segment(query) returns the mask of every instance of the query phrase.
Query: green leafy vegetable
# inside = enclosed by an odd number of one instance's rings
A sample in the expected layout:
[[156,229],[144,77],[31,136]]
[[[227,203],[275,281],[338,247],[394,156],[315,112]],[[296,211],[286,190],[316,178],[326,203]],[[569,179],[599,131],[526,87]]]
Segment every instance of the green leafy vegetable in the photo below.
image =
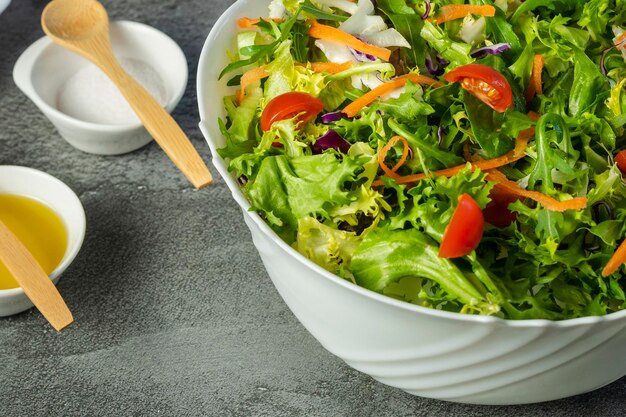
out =
[[[219,151],[256,212],[286,242],[316,264],[353,283],[400,300],[445,311],[496,316],[508,319],[563,319],[612,313],[626,308],[626,267],[607,277],[600,273],[626,235],[626,182],[614,156],[626,147],[626,64],[613,39],[626,27],[625,0],[527,0],[523,2],[499,2],[493,17],[459,19],[436,25],[424,18],[425,2],[409,0],[380,0],[376,2],[337,0],[283,0],[281,8],[273,2],[272,16],[286,8],[281,20],[261,19],[254,29],[238,32],[236,54],[220,76],[233,72],[227,86],[239,86],[250,69],[268,76],[247,85],[245,97],[224,97],[225,117],[218,122],[226,143]],[[486,222],[482,240],[470,255],[452,260],[438,258],[440,244],[462,194],[469,194],[483,210]],[[493,68],[507,80],[513,100],[513,107],[497,113],[483,101],[501,94],[487,80],[445,81],[447,72],[473,62]],[[393,51],[388,62],[352,49],[336,39],[313,39],[308,35],[311,18],[348,32],[366,43]],[[281,109],[267,110],[270,99],[293,91],[321,99],[325,113],[303,121],[306,110],[291,93],[293,101]],[[421,85],[410,82],[384,94],[367,93],[409,72],[435,78],[440,84],[421,78]],[[364,96],[377,96],[350,119],[341,110]],[[452,4],[495,5],[492,0],[432,1],[433,17],[441,6]],[[511,222],[494,223],[493,212],[504,214]],[[471,19],[480,36],[465,36]],[[540,54],[545,63],[540,74],[533,64]],[[486,48],[487,56],[471,55],[476,48]],[[261,129],[261,120],[274,119],[269,128]],[[506,51],[491,46],[503,43],[511,47]]]

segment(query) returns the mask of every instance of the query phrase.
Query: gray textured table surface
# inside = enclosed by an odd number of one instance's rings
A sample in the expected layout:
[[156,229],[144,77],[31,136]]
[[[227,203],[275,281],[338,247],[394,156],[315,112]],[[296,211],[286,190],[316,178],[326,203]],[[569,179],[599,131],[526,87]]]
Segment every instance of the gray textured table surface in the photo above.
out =
[[[323,349],[295,319],[272,286],[255,251],[239,211],[223,182],[217,177],[214,185],[200,192],[193,190],[154,143],[127,156],[105,157],[82,154],[63,141],[45,117],[14,86],[10,72],[19,54],[43,33],[38,24],[44,0],[15,0],[0,18],[0,164],[16,164],[41,169],[63,180],[78,193],[87,213],[88,229],[83,249],[60,281],[60,289],[74,314],[77,323],[57,335],[35,310],[0,320],[0,416],[322,416],[626,416],[626,378],[591,394],[549,403],[514,407],[485,407],[455,404],[414,397],[376,382],[352,369]],[[189,59],[190,77],[187,93],[174,114],[208,162],[210,156],[199,131],[195,89],[195,69],[202,44],[216,18],[233,1],[227,0],[105,1],[112,18],[140,21],[164,30],[180,44]]]

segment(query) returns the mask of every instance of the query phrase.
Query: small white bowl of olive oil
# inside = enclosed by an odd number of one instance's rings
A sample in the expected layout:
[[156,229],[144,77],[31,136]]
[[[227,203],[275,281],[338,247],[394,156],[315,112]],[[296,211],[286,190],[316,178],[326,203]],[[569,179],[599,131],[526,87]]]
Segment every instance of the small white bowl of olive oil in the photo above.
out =
[[[68,186],[53,176],[31,168],[16,166],[0,166],[0,218],[31,252],[55,284],[77,255],[83,243],[86,226],[84,209],[78,197]],[[31,302],[0,261],[0,317],[12,315],[27,310],[33,306]]]

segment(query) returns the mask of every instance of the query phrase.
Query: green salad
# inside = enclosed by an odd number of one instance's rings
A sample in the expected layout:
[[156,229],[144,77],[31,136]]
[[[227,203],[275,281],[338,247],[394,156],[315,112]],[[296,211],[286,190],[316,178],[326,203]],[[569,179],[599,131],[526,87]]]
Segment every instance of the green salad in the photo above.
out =
[[626,0],[472,0],[468,2],[441,0],[272,0],[266,16],[248,16],[238,20],[237,49],[221,75],[237,93],[223,99],[228,117],[218,122],[227,144],[218,153],[228,161],[252,207],[283,240],[316,264],[352,283],[400,300],[440,310],[515,319],[563,319],[612,313],[626,308],[626,181]]

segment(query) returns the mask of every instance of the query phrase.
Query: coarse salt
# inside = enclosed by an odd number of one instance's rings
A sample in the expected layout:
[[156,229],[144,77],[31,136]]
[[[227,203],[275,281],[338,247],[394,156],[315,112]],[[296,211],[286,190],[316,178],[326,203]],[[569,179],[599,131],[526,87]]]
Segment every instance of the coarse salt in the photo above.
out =
[[[61,88],[57,103],[58,110],[74,118],[87,122],[112,125],[140,124],[139,119],[112,81],[95,65],[89,64],[70,77]],[[164,84],[160,76],[151,66],[139,60],[123,58],[119,60],[122,67],[146,89],[163,107],[167,101]]]

